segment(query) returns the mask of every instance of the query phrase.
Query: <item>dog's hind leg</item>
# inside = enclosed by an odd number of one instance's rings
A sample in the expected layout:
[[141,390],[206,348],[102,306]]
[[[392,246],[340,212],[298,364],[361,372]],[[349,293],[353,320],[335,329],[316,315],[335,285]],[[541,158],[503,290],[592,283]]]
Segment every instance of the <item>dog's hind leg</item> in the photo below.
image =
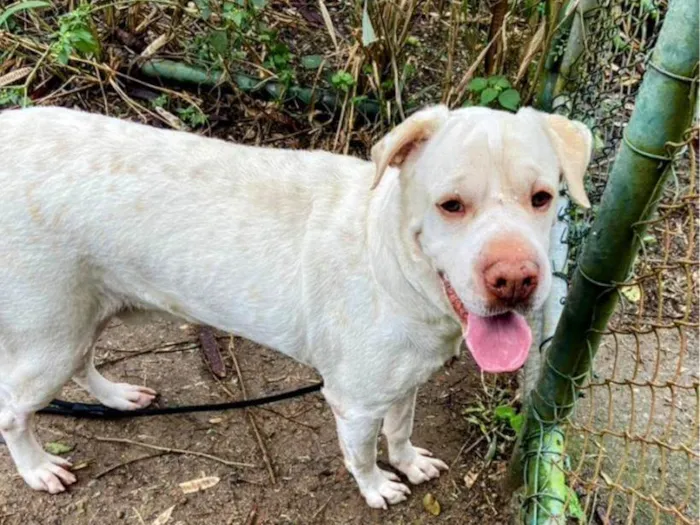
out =
[[74,375],[73,380],[106,406],[120,410],[133,410],[144,408],[150,404],[156,396],[156,392],[150,388],[124,383],[113,383],[100,374],[95,367],[93,360],[93,352],[91,348],[88,358],[79,372]]

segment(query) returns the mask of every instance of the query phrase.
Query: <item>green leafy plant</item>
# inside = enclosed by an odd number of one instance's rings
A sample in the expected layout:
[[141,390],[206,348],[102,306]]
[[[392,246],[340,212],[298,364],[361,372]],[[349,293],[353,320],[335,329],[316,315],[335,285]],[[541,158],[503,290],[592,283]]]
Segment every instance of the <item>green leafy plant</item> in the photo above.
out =
[[54,42],[51,47],[52,52],[58,62],[64,65],[68,63],[69,59],[72,54],[77,54],[87,57],[93,55],[99,58],[101,51],[101,47],[93,26],[89,4],[81,6],[63,15],[59,19],[59,28],[58,32],[54,34]]
[[567,487],[567,516],[571,519],[577,520],[578,522],[585,523],[586,517],[581,504],[579,498],[577,494],[571,487]]
[[197,36],[189,47],[199,60],[208,64],[227,63],[231,61],[250,60],[258,60],[263,56],[262,65],[276,76],[278,81],[287,87],[295,80],[296,74],[292,64],[294,57],[289,48],[279,38],[277,32],[266,26],[262,17],[262,11],[268,0],[240,0],[220,2],[214,2],[210,0],[196,0],[195,4],[199,17],[215,27],[209,33]]
[[521,99],[520,94],[517,90],[513,88],[509,80],[502,75],[497,75],[486,78],[482,77],[475,77],[469,83],[467,88],[470,93],[470,98],[466,101],[465,106],[476,105],[490,107],[499,107],[513,112],[517,111],[520,106]]
[[267,49],[267,56],[264,62],[265,67],[276,73],[280,82],[288,86],[294,80],[295,76],[294,72],[291,66],[292,55],[288,47],[278,39],[277,32],[266,30],[258,37],[258,41],[264,44]]
[[353,77],[349,72],[340,70],[333,74],[331,78],[331,83],[334,88],[344,93],[348,93],[352,87],[354,85],[355,81]]
[[512,406],[504,404],[495,404],[505,402],[506,393],[505,391],[490,399],[486,405],[480,401],[462,411],[466,421],[478,427],[483,437],[489,445],[485,458],[487,464],[499,454],[502,455],[507,454],[508,447],[516,440],[517,433],[521,430],[524,419],[523,414],[518,413]]
[[169,106],[170,102],[170,98],[166,93],[161,93],[161,94],[152,100],[151,99],[151,104],[153,108],[159,107],[165,109]]
[[24,89],[20,87],[6,87],[4,88],[0,88],[0,108],[19,107],[26,107],[32,105],[32,101],[28,98],[25,95]]
[[12,4],[2,11],[0,11],[0,27],[9,26],[9,23],[12,19],[13,15],[22,11],[52,6],[49,2],[41,0],[26,0],[28,1],[17,2]]
[[520,432],[524,421],[524,415],[521,413],[517,413],[513,407],[508,405],[502,405],[494,408],[494,415],[497,420],[507,422],[509,426],[516,434]]
[[301,57],[301,64],[305,69],[316,70],[323,64],[324,58],[322,55],[308,55]]
[[193,128],[198,127],[207,123],[208,119],[207,115],[202,112],[199,108],[193,105],[182,108],[178,108],[176,111],[179,117],[184,123]]

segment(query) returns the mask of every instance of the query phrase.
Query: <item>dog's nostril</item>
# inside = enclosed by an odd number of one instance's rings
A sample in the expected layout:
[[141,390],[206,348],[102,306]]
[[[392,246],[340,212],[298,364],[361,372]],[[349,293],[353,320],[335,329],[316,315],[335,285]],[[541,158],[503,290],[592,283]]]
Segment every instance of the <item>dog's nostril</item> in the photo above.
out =
[[502,278],[498,278],[495,285],[497,289],[498,288],[502,288],[507,285],[506,280],[507,279]]
[[531,286],[532,282],[532,281],[531,277],[526,277],[523,281],[523,285],[526,286]]

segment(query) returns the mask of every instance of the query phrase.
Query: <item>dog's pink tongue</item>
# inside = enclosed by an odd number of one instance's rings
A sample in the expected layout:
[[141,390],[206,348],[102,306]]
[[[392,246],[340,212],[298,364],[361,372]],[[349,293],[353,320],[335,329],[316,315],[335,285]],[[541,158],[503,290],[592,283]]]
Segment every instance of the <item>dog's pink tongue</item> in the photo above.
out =
[[480,368],[484,371],[492,373],[510,372],[519,369],[524,363],[528,355],[532,340],[531,331],[524,317],[514,312],[490,317],[482,317],[469,313],[467,326],[464,335],[467,345]]

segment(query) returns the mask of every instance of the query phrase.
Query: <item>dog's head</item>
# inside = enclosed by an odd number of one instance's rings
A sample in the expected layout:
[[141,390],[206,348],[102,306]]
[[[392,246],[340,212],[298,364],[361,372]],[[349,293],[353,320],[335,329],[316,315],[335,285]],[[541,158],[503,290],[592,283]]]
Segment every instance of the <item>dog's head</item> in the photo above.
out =
[[590,206],[582,182],[590,159],[592,142],[591,133],[582,123],[524,108],[516,114],[483,108],[472,108],[450,111],[444,106],[433,106],[413,114],[372,148],[372,158],[376,166],[375,188],[390,166],[398,168],[402,203],[402,223],[415,255],[429,262],[442,289],[440,306],[462,324],[467,344],[480,367],[487,371],[497,372],[517,369],[524,363],[531,343],[531,334],[522,314],[541,306],[549,293],[552,279],[548,255],[550,231],[555,220],[558,189],[562,178],[566,181],[570,195],[580,206]]

